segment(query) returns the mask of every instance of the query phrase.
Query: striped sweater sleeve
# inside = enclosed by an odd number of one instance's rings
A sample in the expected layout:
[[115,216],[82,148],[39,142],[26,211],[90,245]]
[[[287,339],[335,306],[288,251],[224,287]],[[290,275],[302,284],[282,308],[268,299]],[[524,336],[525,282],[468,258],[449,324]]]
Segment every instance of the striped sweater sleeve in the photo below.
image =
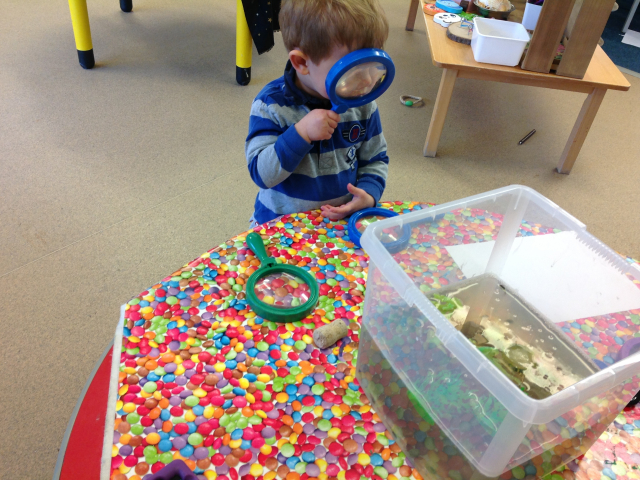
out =
[[385,187],[388,170],[389,159],[387,155],[387,146],[386,141],[383,135],[379,112],[376,103],[372,102],[373,111],[367,122],[365,137],[363,143],[358,150],[358,159],[357,182],[356,186],[364,190],[373,197],[376,203],[380,200]]
[[288,125],[285,119],[278,115],[278,105],[274,103],[269,105],[260,99],[256,99],[252,105],[249,126],[249,132],[245,146],[245,153],[251,178],[262,189],[272,188],[286,180],[297,167],[304,157],[311,150],[312,145],[306,142],[298,133],[293,124]]

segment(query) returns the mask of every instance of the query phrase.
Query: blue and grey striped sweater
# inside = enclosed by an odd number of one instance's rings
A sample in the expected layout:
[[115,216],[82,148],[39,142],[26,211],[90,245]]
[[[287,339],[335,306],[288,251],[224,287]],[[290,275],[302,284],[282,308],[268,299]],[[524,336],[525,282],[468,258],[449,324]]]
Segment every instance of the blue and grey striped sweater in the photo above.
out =
[[351,200],[346,184],[351,183],[367,192],[378,202],[385,187],[388,168],[388,158],[378,110],[375,102],[357,108],[353,108],[340,115],[340,121],[331,139],[308,144],[297,132],[294,125],[314,108],[331,109],[330,101],[309,96],[295,85],[295,71],[289,61],[284,76],[267,84],[253,102],[245,151],[251,178],[260,188],[255,203],[255,209],[252,220],[263,223],[285,214],[315,209],[326,204],[338,206]]

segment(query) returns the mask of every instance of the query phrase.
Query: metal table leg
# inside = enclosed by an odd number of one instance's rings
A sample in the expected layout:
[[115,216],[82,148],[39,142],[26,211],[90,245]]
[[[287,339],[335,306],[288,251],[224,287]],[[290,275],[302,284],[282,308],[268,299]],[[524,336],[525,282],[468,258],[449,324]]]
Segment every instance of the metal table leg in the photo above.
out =
[[90,69],[94,67],[95,63],[87,7],[86,0],[69,0],[69,4],[74,34],[78,55],[80,65],[86,69]]
[[251,79],[252,47],[252,38],[245,15],[242,0],[237,0],[236,35],[236,79],[238,84],[243,85],[248,85]]

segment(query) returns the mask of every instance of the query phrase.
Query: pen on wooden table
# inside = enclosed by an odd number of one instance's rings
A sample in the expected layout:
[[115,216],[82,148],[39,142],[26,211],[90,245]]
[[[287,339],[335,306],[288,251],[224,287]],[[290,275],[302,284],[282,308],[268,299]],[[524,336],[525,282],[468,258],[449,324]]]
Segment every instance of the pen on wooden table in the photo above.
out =
[[529,139],[532,135],[536,133],[536,131],[534,128],[532,131],[528,133],[525,137],[520,140],[518,144],[521,145]]

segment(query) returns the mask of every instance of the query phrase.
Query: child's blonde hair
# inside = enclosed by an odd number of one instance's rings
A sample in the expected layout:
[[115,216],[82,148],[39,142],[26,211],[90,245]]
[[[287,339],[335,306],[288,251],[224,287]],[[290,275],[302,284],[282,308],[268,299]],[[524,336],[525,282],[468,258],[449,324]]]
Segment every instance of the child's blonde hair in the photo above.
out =
[[377,0],[282,0],[279,21],[284,42],[288,52],[298,48],[315,63],[327,58],[334,46],[345,46],[353,50],[363,48],[383,48],[389,29],[385,13]]

